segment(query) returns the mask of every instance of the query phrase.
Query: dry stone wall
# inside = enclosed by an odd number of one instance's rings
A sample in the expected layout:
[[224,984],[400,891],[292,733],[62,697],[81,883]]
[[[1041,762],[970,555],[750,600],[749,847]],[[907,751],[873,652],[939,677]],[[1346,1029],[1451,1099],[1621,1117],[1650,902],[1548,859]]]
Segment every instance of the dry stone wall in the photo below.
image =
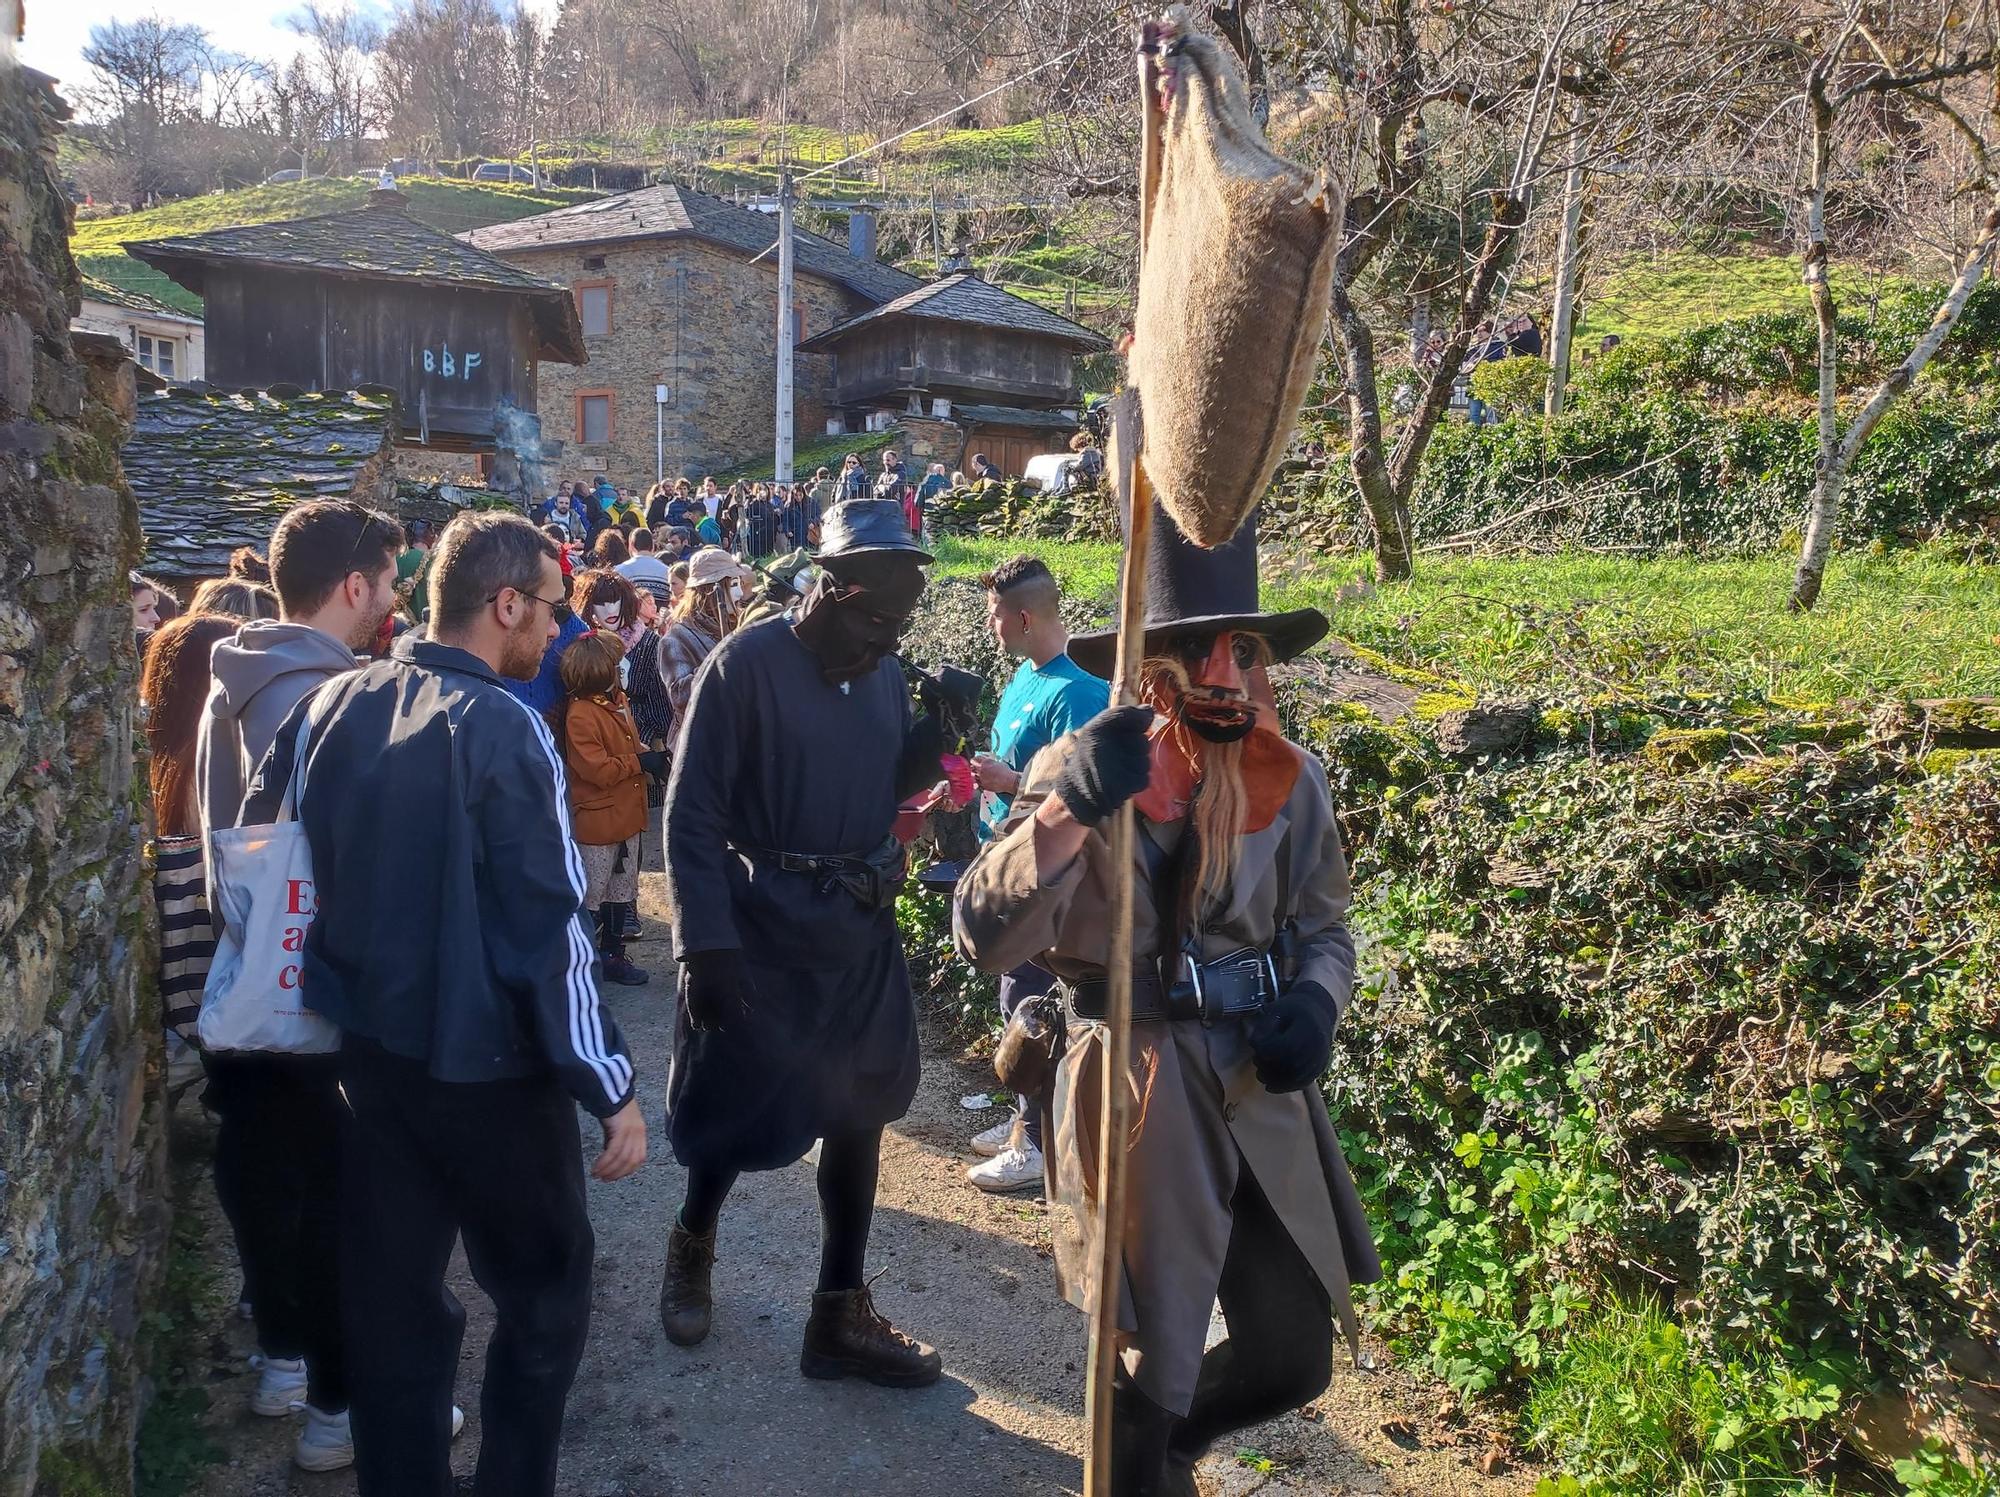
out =
[[77,274],[67,248],[68,206],[55,173],[55,139],[65,112],[45,80],[19,69],[0,70],[0,1497],[86,1497],[129,1490],[141,1385],[141,1313],[156,1282],[165,1215],[158,1025],[153,1014],[153,942],[144,877],[145,804],[134,748],[137,670],[126,575],[139,553],[138,511],[119,474],[118,447],[133,403],[132,367],[121,360],[86,366],[72,350],[67,323],[77,303]]

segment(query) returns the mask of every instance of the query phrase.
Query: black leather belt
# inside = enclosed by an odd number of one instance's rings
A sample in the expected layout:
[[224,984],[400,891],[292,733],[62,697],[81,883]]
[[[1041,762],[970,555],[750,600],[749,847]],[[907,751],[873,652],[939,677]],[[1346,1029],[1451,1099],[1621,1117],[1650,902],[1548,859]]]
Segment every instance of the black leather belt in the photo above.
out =
[[[1148,965],[1136,967],[1133,974],[1132,1017],[1135,1022],[1194,1019],[1209,1023],[1254,1012],[1278,996],[1276,975],[1269,953],[1248,947],[1209,962],[1198,963],[1185,956],[1180,961],[1180,979],[1170,986],[1162,984],[1158,972]],[[1064,983],[1073,1016],[1089,1021],[1103,1021],[1108,1010],[1108,978],[1090,977]]]

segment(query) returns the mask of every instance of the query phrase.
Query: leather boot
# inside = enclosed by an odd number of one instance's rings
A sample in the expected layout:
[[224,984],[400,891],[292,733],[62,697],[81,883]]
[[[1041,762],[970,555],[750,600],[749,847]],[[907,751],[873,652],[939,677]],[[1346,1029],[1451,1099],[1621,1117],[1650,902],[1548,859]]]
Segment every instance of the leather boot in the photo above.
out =
[[670,1233],[659,1305],[662,1327],[669,1341],[681,1347],[695,1347],[708,1336],[712,1322],[711,1270],[714,1262],[716,1235],[714,1230],[698,1235],[686,1231],[677,1220]]
[[874,1307],[870,1291],[866,1287],[850,1290],[816,1292],[805,1332],[800,1367],[805,1376],[822,1380],[856,1376],[883,1387],[920,1387],[935,1383],[941,1374],[942,1360],[935,1350],[895,1329]]

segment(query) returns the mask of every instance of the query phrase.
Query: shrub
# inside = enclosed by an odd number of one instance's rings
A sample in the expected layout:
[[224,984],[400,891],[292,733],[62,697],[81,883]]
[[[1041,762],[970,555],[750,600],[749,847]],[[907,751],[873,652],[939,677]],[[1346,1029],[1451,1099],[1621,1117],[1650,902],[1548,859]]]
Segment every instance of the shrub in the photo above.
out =
[[1469,382],[1472,396],[1511,416],[1538,413],[1542,405],[1550,371],[1547,361],[1537,356],[1517,356],[1482,362],[1474,371]]

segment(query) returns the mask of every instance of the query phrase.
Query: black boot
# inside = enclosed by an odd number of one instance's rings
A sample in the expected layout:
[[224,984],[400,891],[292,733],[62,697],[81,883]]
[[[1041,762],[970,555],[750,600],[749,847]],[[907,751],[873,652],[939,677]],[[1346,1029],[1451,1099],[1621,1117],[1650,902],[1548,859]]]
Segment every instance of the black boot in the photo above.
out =
[[631,963],[624,953],[624,940],[620,933],[623,905],[606,902],[596,912],[598,943],[602,974],[606,981],[626,986],[645,986],[650,974]]
[[677,1220],[670,1234],[659,1305],[663,1329],[670,1342],[683,1347],[695,1347],[708,1336],[712,1322],[711,1272],[714,1260],[716,1235],[714,1229],[700,1236],[686,1231]]
[[922,1387],[936,1382],[941,1373],[941,1358],[935,1350],[895,1329],[874,1307],[870,1290],[866,1288],[816,1292],[805,1332],[800,1365],[803,1375],[821,1380],[857,1376],[883,1387]]

